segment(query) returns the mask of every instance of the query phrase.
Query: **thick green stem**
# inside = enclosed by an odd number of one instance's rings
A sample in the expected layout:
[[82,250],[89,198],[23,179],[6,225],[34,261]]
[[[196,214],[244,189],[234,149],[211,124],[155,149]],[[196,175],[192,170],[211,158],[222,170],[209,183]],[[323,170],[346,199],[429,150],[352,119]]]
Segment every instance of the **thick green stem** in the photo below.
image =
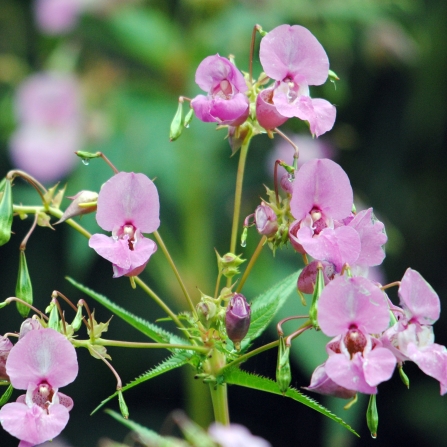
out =
[[215,421],[220,423],[224,425],[229,425],[230,421],[229,416],[227,386],[226,384],[221,384],[211,383],[209,384],[213,407],[215,419]]

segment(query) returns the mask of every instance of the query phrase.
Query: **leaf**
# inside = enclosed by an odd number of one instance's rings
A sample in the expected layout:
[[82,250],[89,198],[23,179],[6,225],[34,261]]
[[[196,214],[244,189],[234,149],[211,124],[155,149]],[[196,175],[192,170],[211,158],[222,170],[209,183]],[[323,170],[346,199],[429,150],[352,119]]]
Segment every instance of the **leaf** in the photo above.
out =
[[190,344],[187,340],[177,336],[162,328],[139,317],[126,310],[114,303],[104,296],[95,292],[92,290],[78,283],[70,277],[65,278],[74,286],[81,291],[97,301],[109,310],[135,328],[153,340],[160,343],[184,344]]
[[[178,350],[178,352],[164,360],[164,361],[154,368],[144,373],[131,382],[122,387],[121,391],[123,392],[140,384],[155,377],[165,373],[182,366],[188,363],[194,354],[188,353],[183,350]],[[91,414],[91,415],[98,411],[102,406],[113,398],[118,395],[118,390],[116,392],[101,402],[100,405],[95,408]]]
[[[252,374],[234,367],[224,371],[223,378],[224,382],[245,387],[280,395],[282,395],[276,382],[268,378]],[[351,427],[340,418],[332,413],[323,406],[311,398],[301,393],[293,387],[289,387],[284,395],[293,399],[311,408],[328,417],[350,431],[357,436],[360,436]]]
[[6,404],[9,400],[12,394],[13,390],[13,387],[10,383],[8,387],[6,390],[0,398],[0,407],[1,407]]
[[153,445],[159,447],[178,447],[189,446],[189,444],[179,439],[163,437],[158,434],[154,431],[142,426],[139,424],[130,420],[124,418],[119,414],[110,409],[106,409],[105,412],[111,416],[116,420],[121,423],[128,428],[138,434],[144,444]]
[[265,330],[276,314],[286,301],[290,295],[296,288],[296,284],[299,272],[290,275],[267,291],[256,298],[251,305],[251,321],[249,330],[245,338],[242,343],[242,349],[244,349]]

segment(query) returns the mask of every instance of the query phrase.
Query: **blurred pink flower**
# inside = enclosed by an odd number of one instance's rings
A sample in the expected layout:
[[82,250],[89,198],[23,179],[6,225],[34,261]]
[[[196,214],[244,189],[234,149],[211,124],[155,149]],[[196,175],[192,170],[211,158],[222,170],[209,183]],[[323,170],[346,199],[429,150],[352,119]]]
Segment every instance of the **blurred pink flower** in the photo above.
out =
[[37,330],[31,330],[12,348],[9,354],[6,367],[12,386],[17,389],[27,390],[26,394],[19,396],[16,402],[4,405],[0,410],[0,421],[4,429],[14,436],[21,440],[20,446],[29,447],[40,444],[59,435],[66,425],[69,418],[69,412],[73,406],[72,399],[58,391],[60,387],[65,386],[74,381],[78,372],[78,364],[75,350],[71,343],[64,336],[51,328]]
[[143,174],[120,172],[107,181],[102,187],[97,200],[97,212],[96,219],[100,227],[107,231],[112,231],[112,238],[102,234],[94,234],[89,241],[89,246],[95,250],[99,255],[113,263],[114,277],[127,276],[136,276],[144,269],[150,257],[157,249],[155,242],[143,236],[142,233],[153,233],[159,226],[159,199],[158,192],[153,182]]
[[81,148],[83,140],[82,129],[82,106],[80,86],[73,75],[49,72],[32,75],[18,88],[16,98],[16,113],[19,126],[11,136],[9,145],[12,161],[17,168],[25,170],[42,182],[52,182],[69,173],[77,162],[77,158],[73,153]]
[[271,447],[269,442],[260,437],[252,435],[246,427],[238,424],[232,424],[225,426],[218,423],[214,423],[210,426],[208,431],[213,440],[223,447]]

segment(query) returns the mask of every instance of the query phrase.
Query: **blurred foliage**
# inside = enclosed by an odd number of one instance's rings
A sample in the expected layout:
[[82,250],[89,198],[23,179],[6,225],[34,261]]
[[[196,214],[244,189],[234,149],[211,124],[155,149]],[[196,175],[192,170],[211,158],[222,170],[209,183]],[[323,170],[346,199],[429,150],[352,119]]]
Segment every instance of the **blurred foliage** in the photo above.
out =
[[[168,143],[169,125],[175,113],[179,94],[192,97],[200,92],[193,79],[197,65],[208,54],[234,55],[239,69],[247,71],[252,27],[258,22],[266,31],[282,23],[300,24],[309,28],[326,48],[333,69],[342,80],[312,90],[337,105],[338,118],[333,131],[321,138],[339,148],[339,161],[348,174],[360,200],[373,208],[391,230],[384,275],[391,281],[400,279],[408,265],[422,273],[446,304],[447,280],[444,269],[447,250],[446,214],[447,164],[446,140],[447,4],[444,0],[190,0],[111,1],[104,11],[84,14],[74,30],[62,36],[45,36],[35,27],[32,1],[3,0],[0,4],[0,178],[13,167],[8,154],[8,139],[15,127],[13,95],[16,88],[27,75],[50,68],[73,67],[83,85],[85,109],[85,151],[103,151],[119,169],[140,171],[155,179],[162,202],[160,231],[191,291],[212,290],[216,273],[214,247],[221,253],[228,251],[236,164],[222,130],[216,132],[213,125],[194,120],[176,143]],[[44,308],[56,288],[76,302],[82,296],[63,279],[67,274],[106,295],[124,307],[150,320],[163,315],[140,291],[131,291],[127,279],[112,280],[111,266],[92,252],[80,235],[61,225],[54,231],[39,227],[28,243],[27,256],[36,306]],[[318,399],[363,434],[360,440],[304,407],[279,397],[230,388],[230,408],[233,421],[247,425],[252,432],[269,440],[275,446],[292,447],[311,435],[315,446],[365,446],[372,442],[365,421],[366,401],[361,401],[346,413],[334,399]],[[411,366],[405,369],[412,383],[408,392],[396,377],[381,386],[378,398],[379,424],[378,435],[381,445],[447,444],[447,431],[443,422],[446,400],[439,397],[438,384]],[[76,402],[64,435],[73,447],[94,447],[101,435],[121,441],[127,432],[105,415],[88,416],[89,412],[114,389],[114,379],[102,364],[79,351],[80,376],[66,391]],[[128,392],[127,401],[133,419],[158,431],[174,408],[184,408],[201,424],[209,421],[205,386],[195,381],[192,389],[189,375],[173,372]],[[262,184],[273,184],[264,165],[275,143],[264,136],[255,138],[249,153],[242,217],[252,212],[264,192]],[[266,249],[246,285],[245,296],[254,296],[300,266],[299,257],[288,248],[273,255]],[[318,333],[307,333],[293,344],[293,387],[307,386],[312,370],[325,359],[325,337]],[[14,294],[19,258],[18,246],[32,222],[14,220],[14,236],[2,250],[0,260],[0,290],[2,299]],[[66,180],[68,197],[83,189],[96,190],[112,175],[108,167],[95,160],[87,166],[80,164]],[[182,307],[181,295],[161,254],[152,258],[143,276],[158,293]],[[115,350],[110,353],[125,383],[158,363],[164,354],[137,355],[129,351]],[[247,369],[274,377],[276,353],[272,352],[248,361]],[[12,307],[0,311],[0,333],[17,329],[21,320]],[[110,338],[138,340],[138,334],[114,318],[110,326]],[[17,180],[14,189],[14,202],[31,203],[38,200],[28,186]],[[306,313],[297,296],[290,300],[283,316]],[[447,344],[446,313],[435,327],[438,343]],[[284,133],[308,132],[301,122],[287,122],[283,127]],[[87,215],[81,221],[89,231],[99,231],[93,215]],[[252,253],[257,243],[257,234],[250,232],[245,253]],[[15,446],[18,442],[2,431],[1,447]],[[95,315],[104,322],[109,313],[100,307]],[[255,53],[255,75],[260,72],[259,59]],[[275,337],[274,329],[262,342]]]

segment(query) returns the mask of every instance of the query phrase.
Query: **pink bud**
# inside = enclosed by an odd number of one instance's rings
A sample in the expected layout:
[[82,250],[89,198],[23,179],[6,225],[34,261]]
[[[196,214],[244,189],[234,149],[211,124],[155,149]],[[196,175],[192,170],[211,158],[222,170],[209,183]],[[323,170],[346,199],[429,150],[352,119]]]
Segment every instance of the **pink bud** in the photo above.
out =
[[240,343],[247,333],[250,325],[251,311],[250,306],[247,302],[246,298],[241,294],[236,294],[231,299],[228,305],[226,313],[225,323],[228,337],[232,340],[235,345]]
[[256,208],[254,217],[257,229],[260,234],[269,237],[273,236],[276,232],[278,228],[277,217],[275,213],[272,208],[264,203]]
[[2,336],[0,336],[0,379],[6,380],[10,380],[6,372],[6,361],[10,351],[12,349],[13,345],[10,340],[6,337]]

